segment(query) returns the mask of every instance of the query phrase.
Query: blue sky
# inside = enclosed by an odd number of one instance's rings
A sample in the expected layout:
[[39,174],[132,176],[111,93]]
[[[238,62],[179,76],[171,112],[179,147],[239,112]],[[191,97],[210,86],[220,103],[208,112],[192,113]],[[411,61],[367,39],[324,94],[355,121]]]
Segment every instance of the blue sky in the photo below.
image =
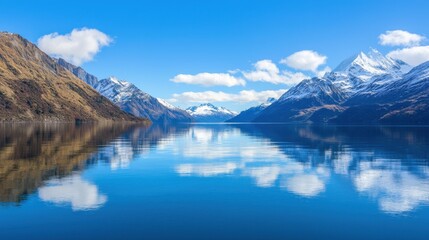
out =
[[[242,73],[249,73],[256,70],[254,64],[261,60],[269,60],[283,71],[293,74],[298,72],[308,76],[317,75],[316,71],[298,69],[279,62],[298,51],[309,50],[326,58],[317,70],[320,71],[327,67],[333,68],[346,58],[362,50],[366,51],[371,47],[377,48],[384,54],[406,46],[398,44],[380,45],[379,36],[387,31],[402,30],[421,36],[418,45],[427,45],[429,14],[429,1],[285,1],[243,1],[239,0],[195,1],[105,1],[95,3],[91,1],[1,1],[2,13],[0,17],[0,30],[18,33],[36,44],[42,36],[56,32],[61,35],[68,34],[74,29],[96,29],[114,40],[104,47],[90,60],[82,61],[81,66],[91,73],[101,78],[112,75],[131,82],[152,95],[166,99],[177,99],[172,103],[182,107],[197,104],[189,101],[182,93],[187,92],[197,93],[209,91],[215,92],[213,98],[219,97],[220,102],[213,103],[238,110],[257,104],[250,96],[248,101],[239,94],[240,91],[255,91],[251,94],[263,91],[276,91],[289,88],[296,82],[277,83],[247,80]],[[204,86],[200,84],[177,83],[170,81],[180,74],[216,73],[229,74],[230,70],[232,76],[246,83],[233,86]],[[220,92],[227,94],[223,97],[218,96]],[[200,94],[193,97],[205,96],[208,94]],[[227,75],[219,75],[215,80]]]

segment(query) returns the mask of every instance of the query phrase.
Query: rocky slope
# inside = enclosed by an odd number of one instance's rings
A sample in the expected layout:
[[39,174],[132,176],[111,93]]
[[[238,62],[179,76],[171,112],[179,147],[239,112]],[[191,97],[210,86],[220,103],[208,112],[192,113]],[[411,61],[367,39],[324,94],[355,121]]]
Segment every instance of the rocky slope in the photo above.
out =
[[6,33],[2,32],[0,35],[0,121],[121,121],[140,121],[140,119],[122,111],[107,99],[59,65],[56,61],[40,50],[33,44],[27,40],[16,34]]
[[110,77],[105,79],[100,80],[96,77],[88,73],[80,67],[75,66],[62,59],[58,59],[57,62],[74,74],[79,78],[87,83],[95,89],[101,94],[109,99],[123,110],[136,116],[147,118],[156,123],[166,123],[189,122],[193,121],[192,117],[185,111],[173,106],[164,100],[152,96],[144,92],[131,83],[126,81],[120,80],[114,77]]

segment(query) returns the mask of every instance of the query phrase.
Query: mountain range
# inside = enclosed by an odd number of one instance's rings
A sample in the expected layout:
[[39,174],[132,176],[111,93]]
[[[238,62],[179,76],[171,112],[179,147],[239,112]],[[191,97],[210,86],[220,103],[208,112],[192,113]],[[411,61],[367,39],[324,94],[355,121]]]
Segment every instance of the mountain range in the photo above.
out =
[[404,62],[387,57],[383,55],[375,49],[371,49],[368,53],[360,53],[344,61],[330,73],[326,73],[323,77],[316,77],[304,80],[295,86],[291,88],[276,101],[261,111],[256,116],[252,115],[247,118],[233,119],[229,121],[258,122],[321,123],[346,124],[429,124],[429,61],[413,68]]
[[75,66],[62,59],[54,59],[43,52],[30,42],[17,34],[0,32],[0,121],[144,121],[148,119],[155,123],[202,122],[277,122],[300,123],[361,124],[407,124],[412,125],[429,124],[429,61],[413,68],[404,62],[390,58],[373,49],[366,53],[362,52],[344,61],[332,71],[323,76],[304,80],[291,88],[277,100],[270,99],[265,103],[246,110],[238,114],[223,107],[217,107],[209,103],[187,108],[183,110],[173,106],[163,99],[156,98],[142,91],[132,83],[111,77],[100,80],[80,67]]
[[166,123],[189,122],[193,121],[193,118],[185,111],[173,106],[164,100],[152,96],[144,92],[130,82],[119,80],[115,77],[111,77],[99,80],[98,78],[88,73],[80,67],[71,64],[60,58],[57,62],[76,76],[91,86],[101,94],[106,97],[118,106],[124,111],[139,117],[147,118],[156,123]]
[[209,103],[205,103],[198,106],[195,106],[187,108],[186,111],[194,118],[196,122],[223,122],[236,116],[238,114],[235,112],[227,109],[223,107],[219,107],[215,106],[214,105]]
[[145,121],[145,120],[124,112],[119,108],[88,85],[63,68],[52,58],[43,52],[30,42],[19,35],[5,32],[0,32],[0,121],[65,121],[69,122],[76,121]]

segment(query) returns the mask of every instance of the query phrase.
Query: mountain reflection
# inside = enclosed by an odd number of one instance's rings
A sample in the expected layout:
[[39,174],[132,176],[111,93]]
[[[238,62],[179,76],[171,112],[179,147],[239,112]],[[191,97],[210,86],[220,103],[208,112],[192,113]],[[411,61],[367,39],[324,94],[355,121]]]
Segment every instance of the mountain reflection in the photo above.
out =
[[85,169],[99,163],[113,171],[130,168],[132,162],[145,155],[149,161],[163,160],[174,170],[173,174],[185,177],[240,177],[250,179],[255,186],[262,188],[277,188],[304,198],[314,198],[326,195],[333,191],[331,183],[339,179],[347,179],[347,186],[370,201],[376,201],[382,211],[392,213],[402,213],[412,211],[429,203],[429,128],[419,127],[356,127],[265,124],[251,125],[185,125],[169,126],[155,125],[146,127],[124,124],[85,124],[81,125],[63,124],[1,124],[0,129],[0,202],[19,204],[31,194],[36,192],[40,200],[53,204],[70,206],[74,210],[92,210],[103,206],[109,199],[109,193],[97,186],[97,182],[86,179],[82,174]]
[[428,128],[390,127],[347,127],[296,125],[247,125],[197,125],[191,128],[183,135],[181,140],[176,141],[178,153],[186,157],[187,163],[178,164],[175,168],[177,173],[182,176],[193,176],[210,177],[226,175],[235,175],[252,178],[255,184],[260,187],[278,187],[303,197],[315,197],[326,191],[328,182],[334,175],[348,177],[352,186],[361,194],[377,200],[382,211],[397,213],[410,211],[420,206],[429,204],[429,133]]
[[51,123],[47,124],[0,124],[0,202],[7,203],[19,203],[26,199],[28,195],[38,190],[40,199],[57,204],[70,204],[73,210],[88,210],[100,207],[107,201],[107,196],[101,193],[96,185],[83,179],[80,174],[84,169],[99,161],[108,163],[114,169],[126,167],[134,156],[157,144],[162,138],[177,132],[181,128],[168,128],[160,126],[153,126],[149,128],[142,126],[126,124],[81,124],[83,125]]

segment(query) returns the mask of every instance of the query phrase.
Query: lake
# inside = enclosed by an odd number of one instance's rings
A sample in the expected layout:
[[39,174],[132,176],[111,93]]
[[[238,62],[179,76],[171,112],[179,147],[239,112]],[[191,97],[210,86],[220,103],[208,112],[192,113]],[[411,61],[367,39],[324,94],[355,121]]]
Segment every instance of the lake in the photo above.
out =
[[347,239],[428,239],[429,232],[429,127],[358,126],[328,126],[265,124],[203,124],[147,127],[123,124],[84,124],[78,125],[48,123],[44,124],[0,124],[0,239],[7,239]]

